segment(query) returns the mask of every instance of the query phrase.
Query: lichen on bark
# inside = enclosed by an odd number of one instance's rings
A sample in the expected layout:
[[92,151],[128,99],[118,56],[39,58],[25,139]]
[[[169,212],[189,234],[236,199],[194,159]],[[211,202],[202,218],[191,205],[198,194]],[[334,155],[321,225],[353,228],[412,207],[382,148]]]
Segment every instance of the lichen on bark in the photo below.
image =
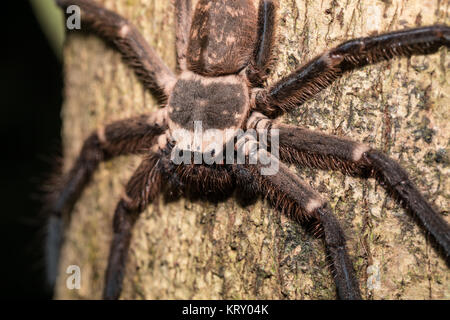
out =
[[[122,299],[334,299],[336,295],[333,280],[326,263],[323,243],[298,225],[278,213],[262,200],[244,208],[231,199],[217,204],[183,199],[168,204],[161,198],[141,215],[134,230]],[[361,69],[345,76],[306,104],[282,117],[281,121],[364,142],[384,151],[403,165],[425,196],[447,220],[450,199],[449,170],[450,136],[448,107],[450,103],[448,50],[442,48],[437,54],[397,59]],[[364,299],[450,299],[449,271],[443,259],[431,245],[430,237],[419,228],[413,218],[374,181],[347,177],[339,173],[291,167],[327,199],[344,228]],[[345,1],[280,0],[276,64],[268,83],[273,82],[323,51],[351,38],[416,26],[450,22],[448,2],[435,0]],[[143,90],[132,71],[122,63],[119,55],[94,36],[70,35],[65,50],[65,101],[62,114],[65,168],[69,169],[89,132],[101,124],[158,109],[155,100]],[[138,156],[119,158],[102,164],[74,210],[63,249],[55,298],[100,298],[111,236],[112,214],[126,182],[140,161]],[[95,0],[132,21],[171,68],[175,69],[173,8],[168,0]],[[81,290],[67,290],[65,269],[70,265],[80,265],[82,275]]]

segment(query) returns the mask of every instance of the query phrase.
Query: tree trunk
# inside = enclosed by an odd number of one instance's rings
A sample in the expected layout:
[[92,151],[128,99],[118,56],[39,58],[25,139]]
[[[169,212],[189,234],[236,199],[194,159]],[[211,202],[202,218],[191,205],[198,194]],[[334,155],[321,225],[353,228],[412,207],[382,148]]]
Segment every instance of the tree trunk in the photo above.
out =
[[[218,204],[181,200],[166,204],[162,198],[142,214],[135,227],[124,282],[123,299],[335,299],[335,284],[326,263],[323,242],[310,234],[301,226],[280,215],[263,200],[244,208],[231,199]],[[311,101],[283,117],[282,121],[365,142],[385,152],[405,167],[426,198],[449,220],[450,195],[449,172],[450,132],[448,51],[442,48],[437,54],[397,59],[361,69],[345,76]],[[430,240],[410,215],[374,181],[348,177],[343,174],[292,167],[328,200],[344,228],[364,299],[450,299],[449,269]],[[436,0],[346,1],[345,6],[334,0],[280,0],[278,31],[277,62],[268,83],[285,75],[323,51],[351,38],[417,26],[449,22],[449,2]],[[65,169],[70,167],[89,133],[101,124],[158,109],[155,100],[143,90],[132,71],[122,63],[120,56],[95,37],[76,34],[69,37],[65,48],[66,98],[63,110]],[[127,180],[139,162],[139,157],[119,157],[102,164],[74,210],[63,248],[56,298],[100,298],[112,232],[112,215]],[[171,68],[175,68],[174,24],[173,9],[168,0],[96,0],[134,22],[146,38]],[[81,290],[69,290],[66,286],[68,265],[78,265],[81,269]]]

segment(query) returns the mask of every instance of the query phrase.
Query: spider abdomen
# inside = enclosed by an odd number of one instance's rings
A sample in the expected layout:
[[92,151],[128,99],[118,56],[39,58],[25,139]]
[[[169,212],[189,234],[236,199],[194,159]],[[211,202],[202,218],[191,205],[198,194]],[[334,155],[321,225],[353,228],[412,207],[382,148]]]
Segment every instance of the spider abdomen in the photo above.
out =
[[200,0],[197,5],[193,18],[190,34],[189,44],[187,54],[188,69],[202,75],[213,76],[231,74],[237,73],[247,65],[251,58],[256,41],[257,27],[257,13],[252,0],[219,1],[209,0]]

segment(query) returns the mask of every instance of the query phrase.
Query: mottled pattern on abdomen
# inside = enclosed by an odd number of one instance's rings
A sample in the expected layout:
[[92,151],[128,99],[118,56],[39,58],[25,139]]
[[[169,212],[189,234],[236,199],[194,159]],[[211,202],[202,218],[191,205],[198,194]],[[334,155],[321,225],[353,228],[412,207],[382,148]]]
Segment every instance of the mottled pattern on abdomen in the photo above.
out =
[[235,0],[229,1],[199,0],[195,12],[192,23],[190,34],[190,38],[187,55],[188,69],[196,73],[207,76],[216,76],[236,73],[247,65],[251,58],[256,43],[257,25],[257,13],[252,0]]

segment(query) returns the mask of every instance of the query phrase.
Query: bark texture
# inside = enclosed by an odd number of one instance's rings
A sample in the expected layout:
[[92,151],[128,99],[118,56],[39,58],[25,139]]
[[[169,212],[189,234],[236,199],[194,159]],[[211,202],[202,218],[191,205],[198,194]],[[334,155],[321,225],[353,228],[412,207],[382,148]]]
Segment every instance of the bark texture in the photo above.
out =
[[[122,299],[332,299],[336,297],[334,283],[326,263],[323,242],[269,207],[264,200],[243,209],[233,199],[217,204],[181,200],[168,204],[161,200],[143,213],[134,230]],[[385,62],[348,74],[314,99],[282,118],[284,122],[317,129],[327,133],[350,137],[381,149],[404,166],[425,196],[449,222],[450,192],[449,168],[450,140],[450,75],[448,50],[442,49],[435,54]],[[364,297],[370,299],[450,299],[450,273],[444,261],[431,244],[430,237],[419,228],[412,217],[373,180],[366,181],[336,173],[292,167],[329,201],[344,229]],[[410,27],[440,23],[450,24],[449,2],[437,0],[336,1],[332,0],[280,0],[277,61],[269,82],[280,78],[323,51],[351,38]],[[95,37],[70,35],[65,49],[66,97],[62,115],[64,122],[65,169],[70,167],[88,134],[101,124],[158,109],[155,100],[143,90],[132,71],[121,62],[120,56]],[[139,162],[139,157],[122,157],[102,164],[75,209],[63,249],[56,298],[100,298],[111,236],[112,214],[126,182]],[[171,68],[175,69],[173,8],[168,0],[97,0],[135,23],[146,38]],[[81,290],[67,290],[65,269],[70,265],[81,266]]]

